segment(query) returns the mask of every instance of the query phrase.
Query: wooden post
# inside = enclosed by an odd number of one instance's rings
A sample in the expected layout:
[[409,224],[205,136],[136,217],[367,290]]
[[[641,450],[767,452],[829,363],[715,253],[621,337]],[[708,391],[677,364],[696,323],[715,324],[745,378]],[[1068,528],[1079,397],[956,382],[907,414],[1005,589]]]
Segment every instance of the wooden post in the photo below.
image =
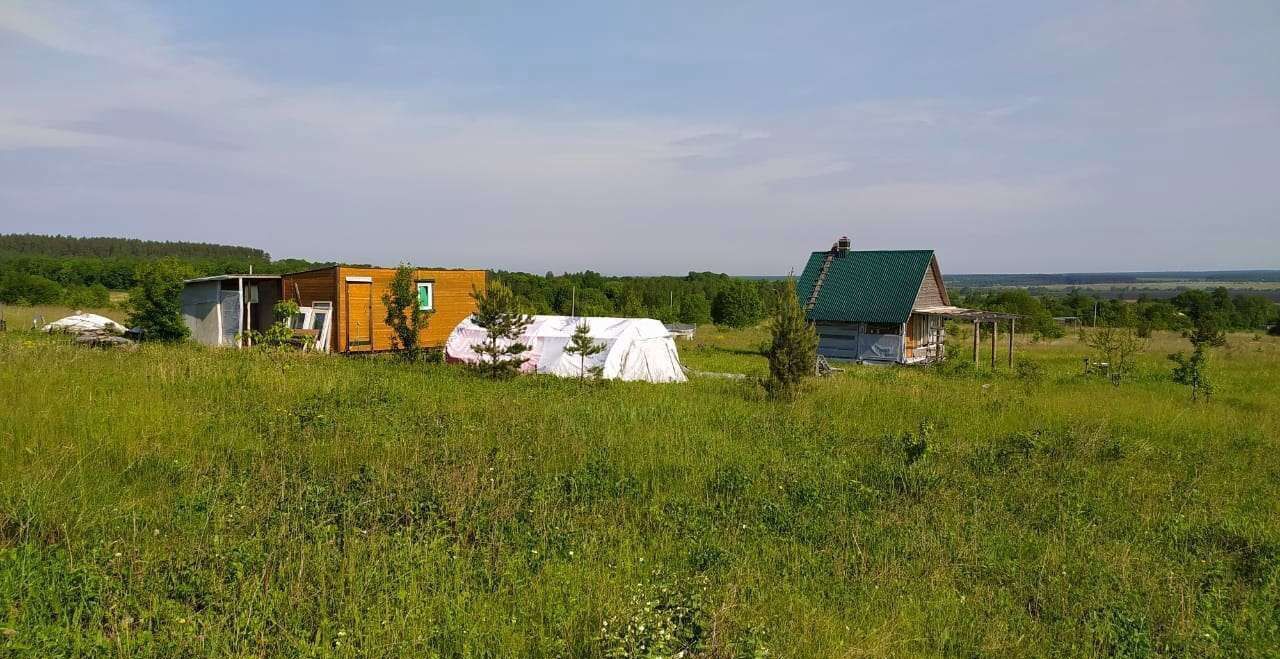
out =
[[996,368],[998,324],[998,321],[994,320],[990,323],[992,324],[991,339],[991,348],[990,363],[993,370]]
[[979,365],[979,353],[981,326],[979,322],[975,319],[973,327],[974,331],[973,344],[973,358],[975,367]]
[[1008,343],[1008,363],[1010,368],[1013,368],[1014,364],[1014,341],[1016,325],[1016,318],[1011,318],[1010,321]]

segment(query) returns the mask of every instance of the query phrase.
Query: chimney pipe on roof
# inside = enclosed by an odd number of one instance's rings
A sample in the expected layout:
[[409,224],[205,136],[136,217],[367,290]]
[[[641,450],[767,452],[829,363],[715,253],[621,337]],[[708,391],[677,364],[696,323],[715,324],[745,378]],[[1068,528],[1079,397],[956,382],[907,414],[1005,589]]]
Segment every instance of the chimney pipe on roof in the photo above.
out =
[[832,245],[832,252],[841,257],[845,256],[851,248],[851,240],[846,236],[842,236]]

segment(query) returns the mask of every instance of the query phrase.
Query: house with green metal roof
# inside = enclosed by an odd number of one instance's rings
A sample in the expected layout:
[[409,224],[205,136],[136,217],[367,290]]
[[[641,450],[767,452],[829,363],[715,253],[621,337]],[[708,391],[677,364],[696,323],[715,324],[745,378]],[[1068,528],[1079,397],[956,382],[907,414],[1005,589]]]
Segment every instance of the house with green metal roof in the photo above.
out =
[[843,236],[829,250],[812,253],[796,286],[807,318],[814,323],[819,337],[819,354],[829,358],[881,363],[919,363],[941,357],[945,335],[945,320],[953,314],[967,311],[951,306],[936,256],[932,250],[891,250],[851,251],[849,238]]

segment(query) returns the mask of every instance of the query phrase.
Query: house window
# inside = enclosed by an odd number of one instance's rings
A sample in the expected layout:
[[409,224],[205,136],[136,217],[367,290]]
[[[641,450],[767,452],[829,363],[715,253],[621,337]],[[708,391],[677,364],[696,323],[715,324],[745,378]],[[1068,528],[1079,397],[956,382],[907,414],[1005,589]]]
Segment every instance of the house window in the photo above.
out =
[[899,324],[885,323],[866,323],[865,334],[871,334],[884,335],[891,334],[900,334],[901,328]]
[[418,308],[421,310],[434,310],[434,282],[417,282]]

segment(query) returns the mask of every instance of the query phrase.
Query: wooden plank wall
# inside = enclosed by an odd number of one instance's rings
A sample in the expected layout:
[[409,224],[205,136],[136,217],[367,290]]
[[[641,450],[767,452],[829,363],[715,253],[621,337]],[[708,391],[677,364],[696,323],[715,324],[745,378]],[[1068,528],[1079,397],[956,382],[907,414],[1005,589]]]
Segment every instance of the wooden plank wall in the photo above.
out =
[[320,269],[284,275],[282,279],[282,292],[284,299],[294,300],[301,306],[309,306],[318,301],[331,301],[334,307],[330,337],[330,352],[339,352],[345,345],[338,342],[338,328],[345,325],[342,309],[342,301],[339,297],[341,290],[337,283],[337,268]]
[[[487,273],[483,270],[418,270],[416,274],[417,281],[434,281],[434,313],[430,316],[427,329],[421,333],[420,340],[423,345],[434,347],[442,347],[454,328],[475,311],[475,301],[472,295],[473,289],[483,291],[487,285]],[[381,293],[377,293],[380,301]]]
[[947,303],[940,284],[940,276],[932,262],[924,275],[923,280],[913,307],[916,309],[940,306],[945,306]]
[[[391,350],[393,330],[384,321],[386,312],[381,300],[388,291],[396,270],[387,268],[332,267],[284,276],[285,294],[291,299],[298,299],[300,305],[306,306],[315,301],[333,301],[335,310],[331,335],[331,351],[347,353],[346,277],[368,277],[372,279],[371,293],[373,300],[373,351]],[[415,272],[415,281],[434,281],[434,313],[430,316],[427,328],[420,335],[421,346],[442,347],[455,326],[474,311],[475,304],[471,294],[473,288],[483,290],[486,285],[486,270],[436,270],[420,269]],[[365,347],[357,346],[353,351],[364,351]],[[299,291],[295,295],[295,283]]]

